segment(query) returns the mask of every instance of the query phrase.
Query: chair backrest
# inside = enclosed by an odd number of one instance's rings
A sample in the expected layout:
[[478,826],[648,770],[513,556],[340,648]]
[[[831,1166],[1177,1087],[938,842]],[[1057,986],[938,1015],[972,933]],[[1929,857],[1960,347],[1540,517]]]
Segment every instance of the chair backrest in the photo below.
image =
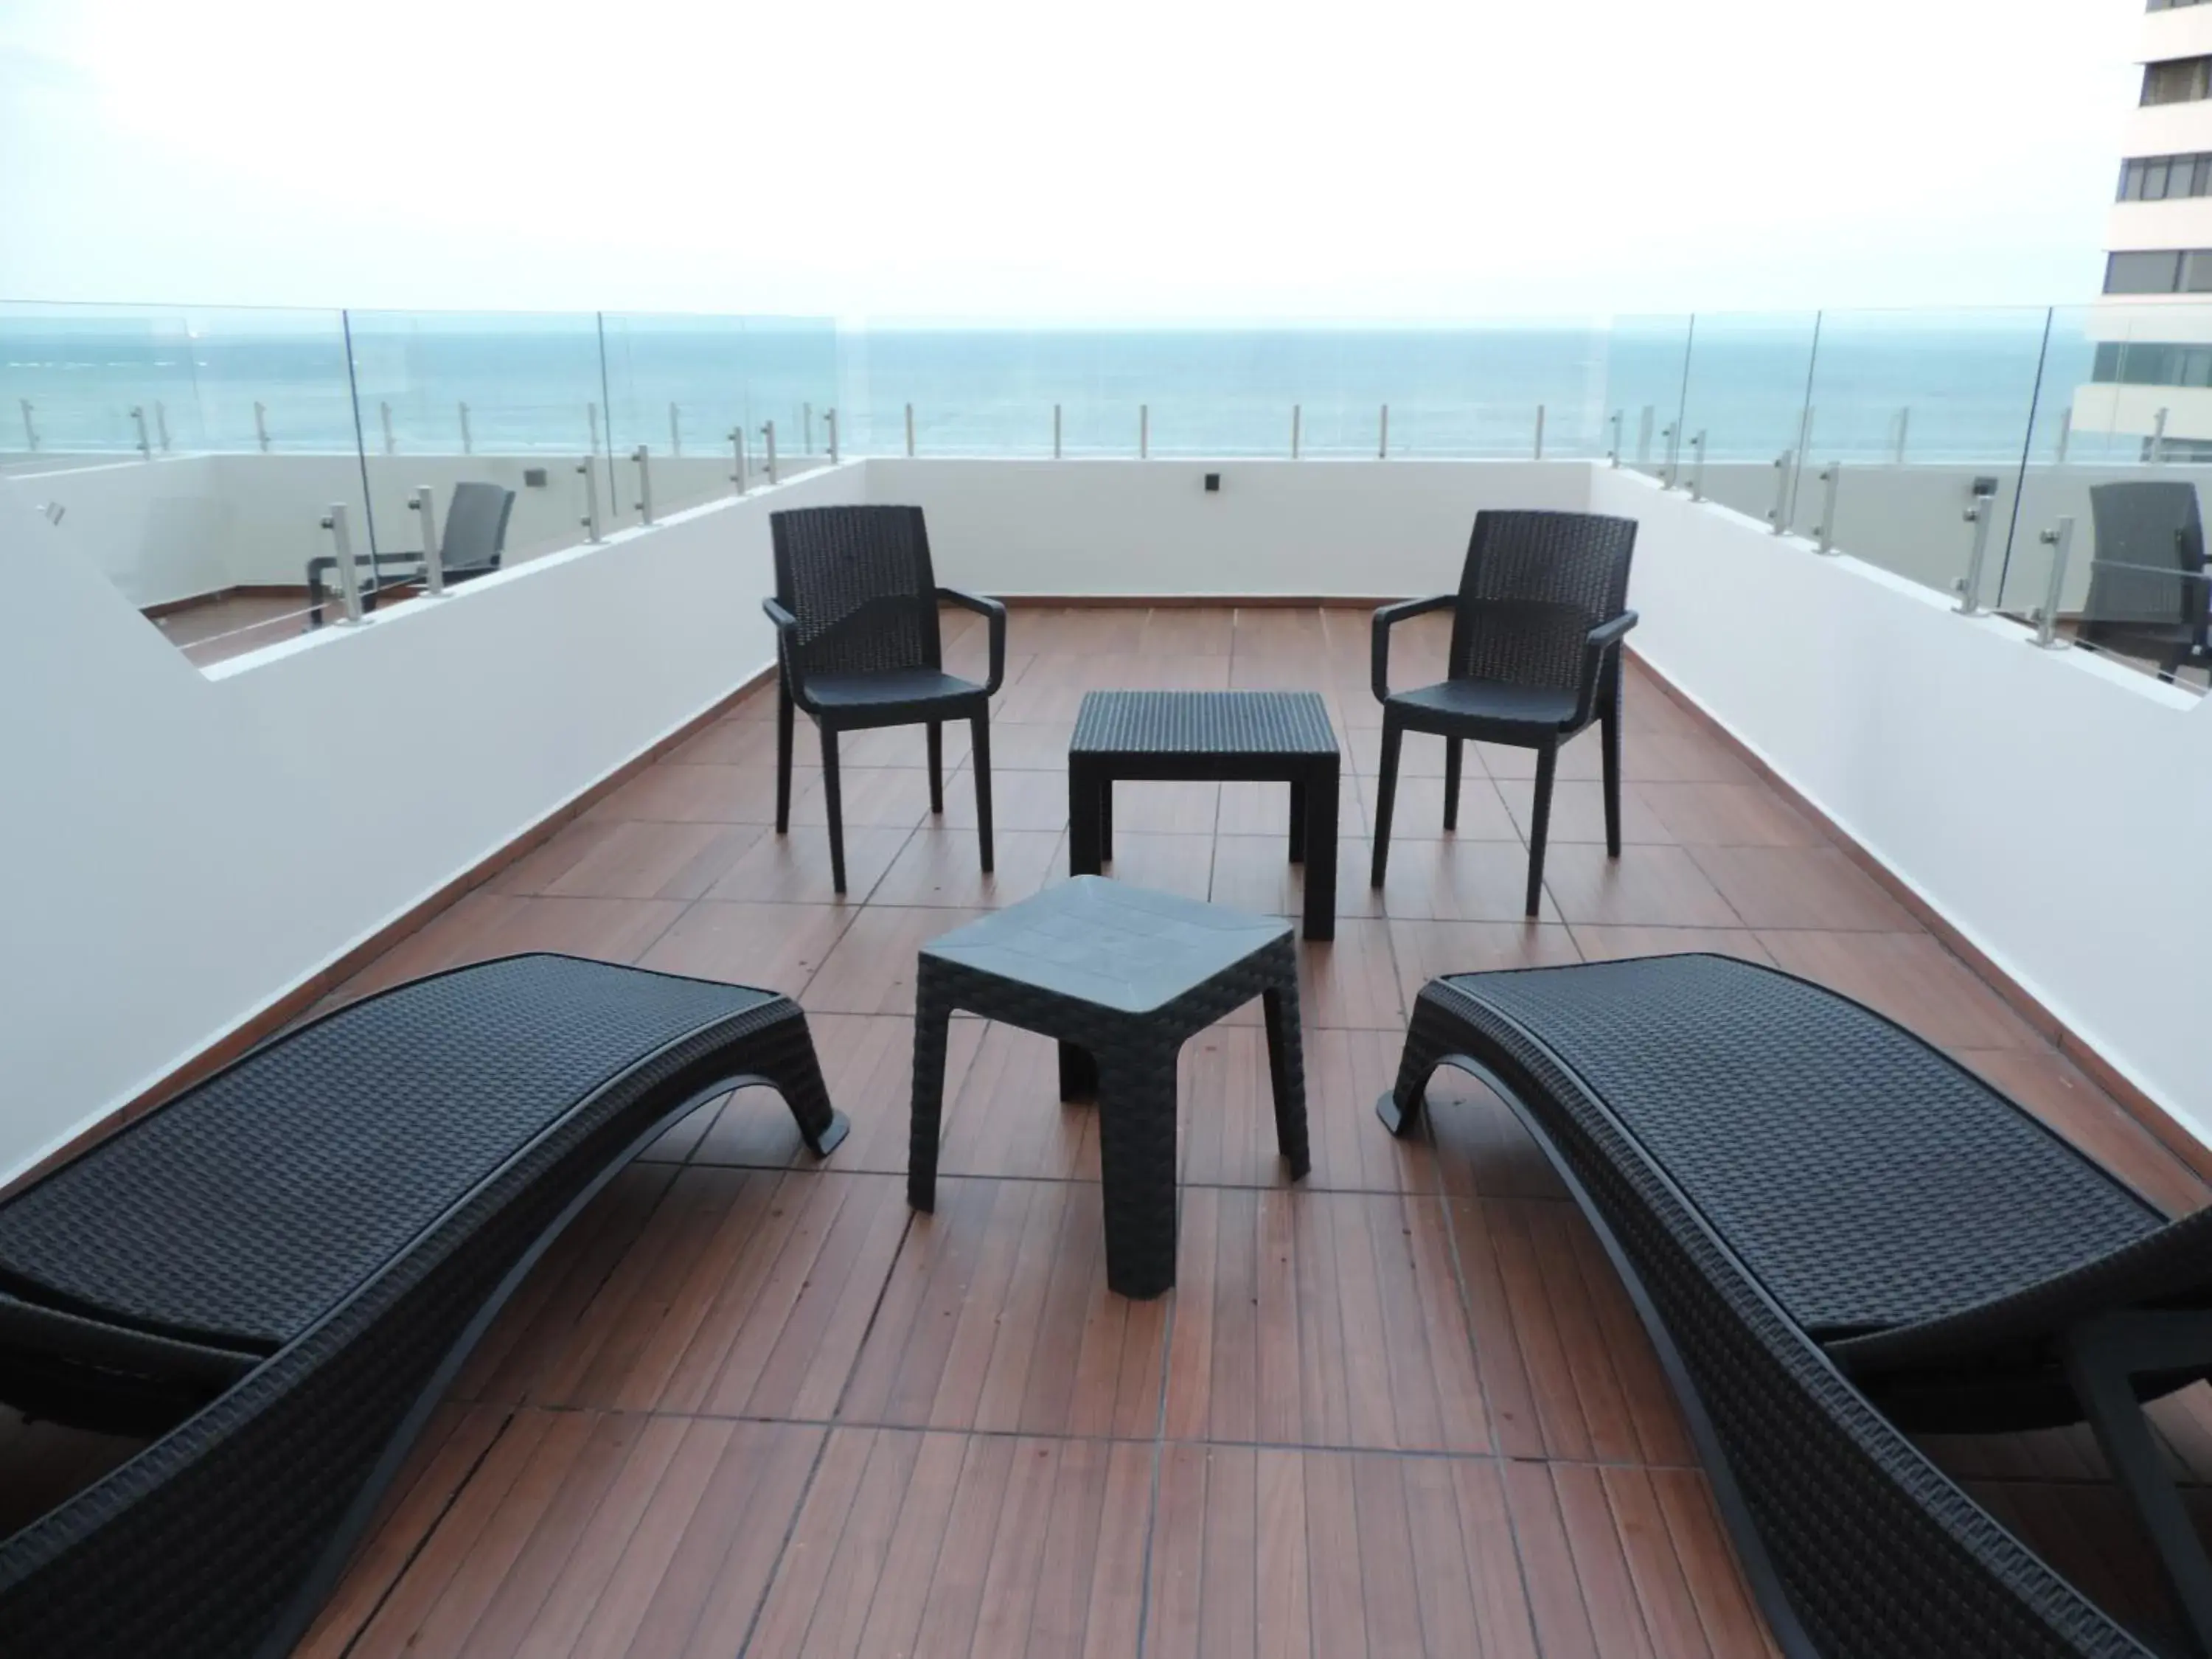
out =
[[2090,494],[2095,535],[2095,553],[2078,637],[2092,644],[2101,642],[2100,635],[2148,627],[2204,629],[2206,607],[2206,548],[2196,487],[2187,481],[2114,482],[2091,487]]
[[464,482],[455,486],[442,529],[440,554],[442,569],[448,574],[477,573],[499,567],[515,496],[514,490],[484,482]]
[[1562,690],[1577,689],[1583,670],[1585,635],[1623,612],[1638,524],[1630,519],[1568,512],[1485,510],[1477,515],[1463,570],[1452,632],[1449,670],[1450,676]]
[[770,515],[777,599],[797,620],[805,672],[830,673],[942,668],[935,583],[922,512],[917,506],[837,506],[776,512]]

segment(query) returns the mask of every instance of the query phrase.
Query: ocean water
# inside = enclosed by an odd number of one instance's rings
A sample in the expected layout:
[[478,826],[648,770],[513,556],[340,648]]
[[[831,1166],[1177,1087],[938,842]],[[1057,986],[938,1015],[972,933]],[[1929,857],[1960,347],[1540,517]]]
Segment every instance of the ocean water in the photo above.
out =
[[256,451],[322,452],[459,453],[464,439],[478,453],[709,452],[772,421],[784,453],[822,452],[835,408],[845,454],[902,453],[909,405],[918,453],[1049,455],[1057,405],[1063,453],[1133,456],[1142,437],[1152,455],[1288,455],[1295,416],[1303,454],[1373,455],[1387,439],[1392,455],[1504,457],[1534,454],[1540,407],[1545,454],[1599,457],[1611,447],[1615,413],[1627,459],[1661,458],[1668,425],[1705,434],[1713,459],[1766,459],[1802,441],[1810,405],[1811,453],[1847,459],[1890,459],[1902,421],[1912,460],[2017,462],[2090,373],[2091,347],[2075,331],[2057,331],[2046,353],[2044,312],[1836,314],[1794,316],[1682,317],[1419,327],[848,327],[810,319],[209,312],[140,313],[0,307],[0,453],[131,452],[141,410],[150,443],[179,451]]

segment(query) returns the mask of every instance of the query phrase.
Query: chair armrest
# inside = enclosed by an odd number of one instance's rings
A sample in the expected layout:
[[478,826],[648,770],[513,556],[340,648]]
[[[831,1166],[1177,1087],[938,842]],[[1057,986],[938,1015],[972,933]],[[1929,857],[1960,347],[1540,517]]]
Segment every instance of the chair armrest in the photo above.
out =
[[986,695],[994,695],[1000,689],[1004,678],[1006,617],[1006,606],[999,600],[941,586],[935,590],[938,600],[987,617],[988,624],[988,670]]
[[796,617],[775,598],[763,599],[763,611],[775,627],[777,634],[777,653],[785,690],[798,706],[811,714],[817,712],[811,698],[805,693],[800,660],[799,627]]
[[1609,659],[1614,658],[1624,637],[1640,621],[1638,612],[1627,611],[1589,632],[1585,638],[1583,662],[1577,708],[1572,725],[1577,729],[1593,718]]
[[1371,676],[1372,691],[1378,702],[1387,702],[1389,695],[1389,630],[1399,623],[1420,615],[1452,606],[1457,597],[1455,593],[1445,593],[1406,601],[1376,610],[1372,619]]

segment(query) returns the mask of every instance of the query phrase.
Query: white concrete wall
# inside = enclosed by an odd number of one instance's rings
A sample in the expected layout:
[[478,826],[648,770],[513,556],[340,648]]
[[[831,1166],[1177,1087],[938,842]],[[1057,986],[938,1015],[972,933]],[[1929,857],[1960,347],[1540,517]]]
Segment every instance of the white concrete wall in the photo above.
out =
[[1667,495],[1635,474],[1596,471],[1590,505],[1642,520],[1632,599],[1642,614],[1636,648],[1918,893],[2053,1012],[2201,1137],[2212,1143],[2212,1077],[2204,1062],[2202,984],[2185,966],[2189,940],[2212,913],[2212,860],[2203,856],[2203,830],[2212,824],[2212,708],[2198,698],[2085,653],[2033,650],[2016,624],[1958,617],[1944,598],[1849,557],[1825,559],[1740,514]]
[[[940,580],[1000,595],[1309,595],[1364,597],[1441,591],[1455,586],[1474,514],[1484,507],[1585,507],[1589,468],[1584,462],[1164,460],[1018,461],[874,459],[866,463],[870,501],[924,507]],[[1207,471],[1221,474],[1220,492],[1204,491]]]
[[[767,519],[772,507],[860,499],[862,469],[850,465],[480,580],[447,598],[382,609],[366,628],[300,637],[203,675],[117,596],[84,541],[106,529],[100,514],[70,512],[58,526],[34,514],[40,483],[0,478],[0,556],[11,599],[0,615],[0,769],[10,806],[0,821],[0,1182],[119,1105],[706,708],[773,659],[773,637],[757,602],[773,586]],[[409,709],[471,708],[466,721],[410,720]]]

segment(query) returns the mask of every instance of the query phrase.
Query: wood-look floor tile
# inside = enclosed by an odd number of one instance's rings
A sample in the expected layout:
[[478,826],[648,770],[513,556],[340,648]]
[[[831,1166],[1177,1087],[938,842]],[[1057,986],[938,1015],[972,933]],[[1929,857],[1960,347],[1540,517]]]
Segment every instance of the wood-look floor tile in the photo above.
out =
[[[1303,918],[1306,866],[1289,862],[1286,840],[1279,836],[1224,835],[1214,837],[1211,902],[1250,913]],[[1334,914],[1339,916],[1381,916],[1386,914],[1382,896],[1367,886],[1369,854],[1366,841],[1355,835],[1339,841]]]
[[[1603,843],[1606,836],[1601,781],[1577,779],[1556,781],[1547,831],[1547,846],[1554,848],[1571,843]],[[1679,840],[1649,807],[1640,785],[1624,782],[1621,793],[1621,833],[1624,844],[1670,845]],[[1518,834],[1525,841],[1532,827],[1534,793],[1533,779],[1507,778],[1494,781],[1493,786],[1503,800]]]
[[1745,925],[1758,929],[1811,929],[1833,931],[1918,932],[1915,919],[1850,860],[1833,848],[1698,847],[1686,849]]
[[[1591,728],[1559,747],[1554,771],[1555,782],[1601,781],[1602,775],[1601,734]],[[1538,753],[1533,749],[1490,743],[1469,743],[1467,749],[1470,759],[1479,757],[1486,771],[1502,783],[1511,781],[1534,781]],[[1632,775],[1624,766],[1624,775]]]
[[931,939],[954,930],[988,912],[935,908],[887,908],[869,906],[856,915],[809,984],[801,1000],[809,1011],[912,1015],[919,949]]
[[1827,839],[1820,829],[1764,782],[1735,783],[1651,781],[1634,785],[1634,793],[1677,842],[1686,845],[1820,846]]
[[[1439,1179],[1433,1150],[1425,1135],[1401,1139],[1389,1134],[1373,1112],[1374,1101],[1393,1081],[1402,1038],[1391,1031],[1317,1028],[1304,1034],[1304,1048],[1308,1139],[1312,1168],[1303,1184],[1316,1190],[1435,1191]],[[1286,1185],[1288,1173],[1279,1153],[1270,1077],[1262,1032],[1252,1026],[1224,1024],[1200,1034],[1184,1046],[1181,1088],[1183,1181],[1191,1184],[1272,1188]]]
[[999,1181],[940,1176],[933,1214],[915,1217],[838,1413],[848,1421],[1055,1435],[1148,1437],[1157,1426],[1169,1301],[1130,1301],[1107,1290],[1102,1206],[1096,1185],[1066,1182]]
[[1146,834],[1212,835],[1216,829],[1221,786],[1211,781],[1120,781],[1114,787],[1114,822],[1117,838],[1124,830]]
[[[1396,843],[1445,839],[1521,843],[1523,837],[1495,782],[1478,769],[1470,769],[1462,781],[1456,830],[1447,832],[1443,826],[1443,781],[1441,776],[1401,775],[1393,801],[1394,857]],[[1364,774],[1356,780],[1368,823],[1376,822],[1379,802],[1379,781]]]
[[[662,758],[669,764],[716,764],[772,770],[775,763],[776,739],[773,719],[725,718],[714,721]],[[795,732],[794,765],[812,768],[819,753],[810,745],[798,744]]]
[[679,1169],[636,1239],[601,1281],[550,1297],[501,1362],[494,1384],[544,1405],[826,1419],[835,1406],[907,1224],[901,1182],[894,1176],[704,1167]]
[[611,819],[575,823],[494,882],[498,891],[596,898],[694,900],[702,896],[769,830],[765,825],[696,823]]
[[715,901],[854,906],[868,900],[914,832],[903,828],[854,824],[847,826],[844,839],[848,890],[843,896],[835,893],[827,827],[795,823],[789,832],[781,836],[763,826],[756,841],[725,867],[704,896]]
[[[1385,910],[1391,917],[1438,921],[1515,922],[1525,919],[1528,854],[1518,840],[1494,842],[1464,840],[1415,840],[1392,843],[1382,897]],[[1562,919],[1547,883],[1539,899],[1539,921],[1557,922]]]
[[1608,857],[1601,846],[1568,844],[1548,850],[1544,886],[1566,922],[1725,928],[1740,925],[1736,915],[1686,852],[1677,847],[1625,845],[1619,859]]
[[1492,1446],[1466,1319],[1452,1266],[1447,1218],[1439,1201],[1421,1196],[1187,1187],[1183,1194],[1176,1310],[1170,1350],[1166,1431],[1172,1438],[1485,1452]]
[[1203,901],[1209,898],[1214,843],[1212,835],[1165,835],[1123,832],[1117,822],[1114,837],[1114,857],[1104,864],[1103,874],[1128,884]]
[[1763,965],[1774,966],[1773,957],[1753,932],[1741,928],[1713,928],[1635,925],[1623,926],[1586,922],[1571,924],[1569,930],[1584,961],[1609,961],[1644,956],[1706,952],[1733,956]]
[[[890,767],[863,768],[840,764],[842,817],[848,831],[856,827],[872,825],[912,830],[930,816],[927,774],[921,769]],[[827,826],[827,801],[818,774],[803,791],[795,788],[789,818],[794,830],[803,825]]]
[[[914,1022],[906,1017],[812,1013],[808,1021],[831,1103],[849,1120],[849,1135],[825,1165],[805,1150],[791,1113],[775,1091],[763,1088],[742,1089],[702,1109],[647,1155],[682,1162],[903,1174],[908,1158]],[[954,1020],[948,1045],[947,1099],[957,1099],[986,1027],[981,1020]]]
[[926,827],[913,833],[871,895],[872,902],[891,906],[994,908],[1032,896],[1065,866],[1064,832],[998,830],[994,836],[994,871],[987,875],[980,867],[980,845],[974,830]]
[[1066,764],[1075,718],[1072,713],[1064,719],[1036,721],[1018,721],[1002,717],[993,720],[991,756],[995,785],[999,773],[1029,769],[1057,775],[1061,781],[1061,798],[1064,803]]
[[[1445,739],[1422,732],[1407,732],[1401,739],[1399,771],[1401,783],[1416,777],[1443,778],[1446,762]],[[1380,775],[1381,735],[1379,727],[1361,726],[1339,731],[1338,734],[1346,767],[1364,779]],[[1462,749],[1463,778],[1469,781],[1489,775],[1479,751],[1482,745],[1469,742]],[[1394,669],[1394,682],[1401,687],[1419,683],[1396,675]]]
[[[926,728],[922,724],[872,728],[840,734],[840,765],[858,768],[894,768],[927,769],[927,739]],[[941,764],[947,776],[969,758],[971,734],[969,722],[964,720],[941,723]]]
[[538,896],[501,894],[480,889],[469,895],[348,980],[338,990],[339,1000],[349,1000],[426,974],[490,958],[526,952],[551,951],[628,964],[636,963],[685,913],[685,904],[676,901]]
[[[775,769],[769,764],[656,764],[591,806],[584,815],[586,820],[629,819],[738,823],[774,823],[775,795]],[[817,775],[808,773],[805,781],[811,784]],[[795,796],[800,779],[794,776]]]
[[[1289,826],[1289,786],[1284,783],[1234,782],[1220,785],[1216,831],[1219,836],[1268,836],[1286,846]],[[1340,775],[1339,832],[1340,840],[1352,840],[1363,831],[1369,822],[1360,793],[1361,782],[1346,767]]]
[[1236,633],[1233,611],[1181,606],[1154,608],[1146,612],[1142,629],[1132,648],[1139,655],[1195,656],[1231,654]]
[[1440,1066],[1429,1079],[1419,1130],[1436,1148],[1438,1178],[1443,1189],[1450,1193],[1498,1198],[1566,1199],[1571,1195],[1510,1108],[1479,1080],[1452,1066]]
[[[952,1033],[956,1042],[965,1037],[972,1059],[957,1075],[952,1067],[957,1054],[948,1057],[939,1168],[943,1175],[1094,1181],[1099,1177],[1096,1105],[1091,1102],[1063,1103],[1059,1097],[1058,1048],[1053,1039],[1002,1024],[955,1020]],[[901,1121],[910,1118],[910,1091]]]
[[663,933],[639,964],[660,970],[764,988],[798,997],[826,963],[854,913],[823,904],[726,902],[705,899],[692,905]]
[[1571,963],[1580,960],[1571,937],[1565,926],[1519,921],[1483,922],[1393,919],[1388,926],[1399,975],[1402,1006],[1409,1011],[1420,989],[1432,978],[1449,975]]
[[1937,939],[1926,933],[1800,932],[1766,930],[1759,939],[1780,967],[1878,1009],[1932,1043],[1957,1048],[2045,1050],[2049,1045]]
[[[1064,770],[1018,769],[994,753],[992,779],[994,824],[998,832],[1042,831],[1058,833],[1066,830],[1068,815],[1067,784]],[[940,822],[945,828],[966,830],[972,837],[977,821],[972,772],[965,767],[946,783],[945,815]],[[1060,741],[1064,760],[1065,737]]]

